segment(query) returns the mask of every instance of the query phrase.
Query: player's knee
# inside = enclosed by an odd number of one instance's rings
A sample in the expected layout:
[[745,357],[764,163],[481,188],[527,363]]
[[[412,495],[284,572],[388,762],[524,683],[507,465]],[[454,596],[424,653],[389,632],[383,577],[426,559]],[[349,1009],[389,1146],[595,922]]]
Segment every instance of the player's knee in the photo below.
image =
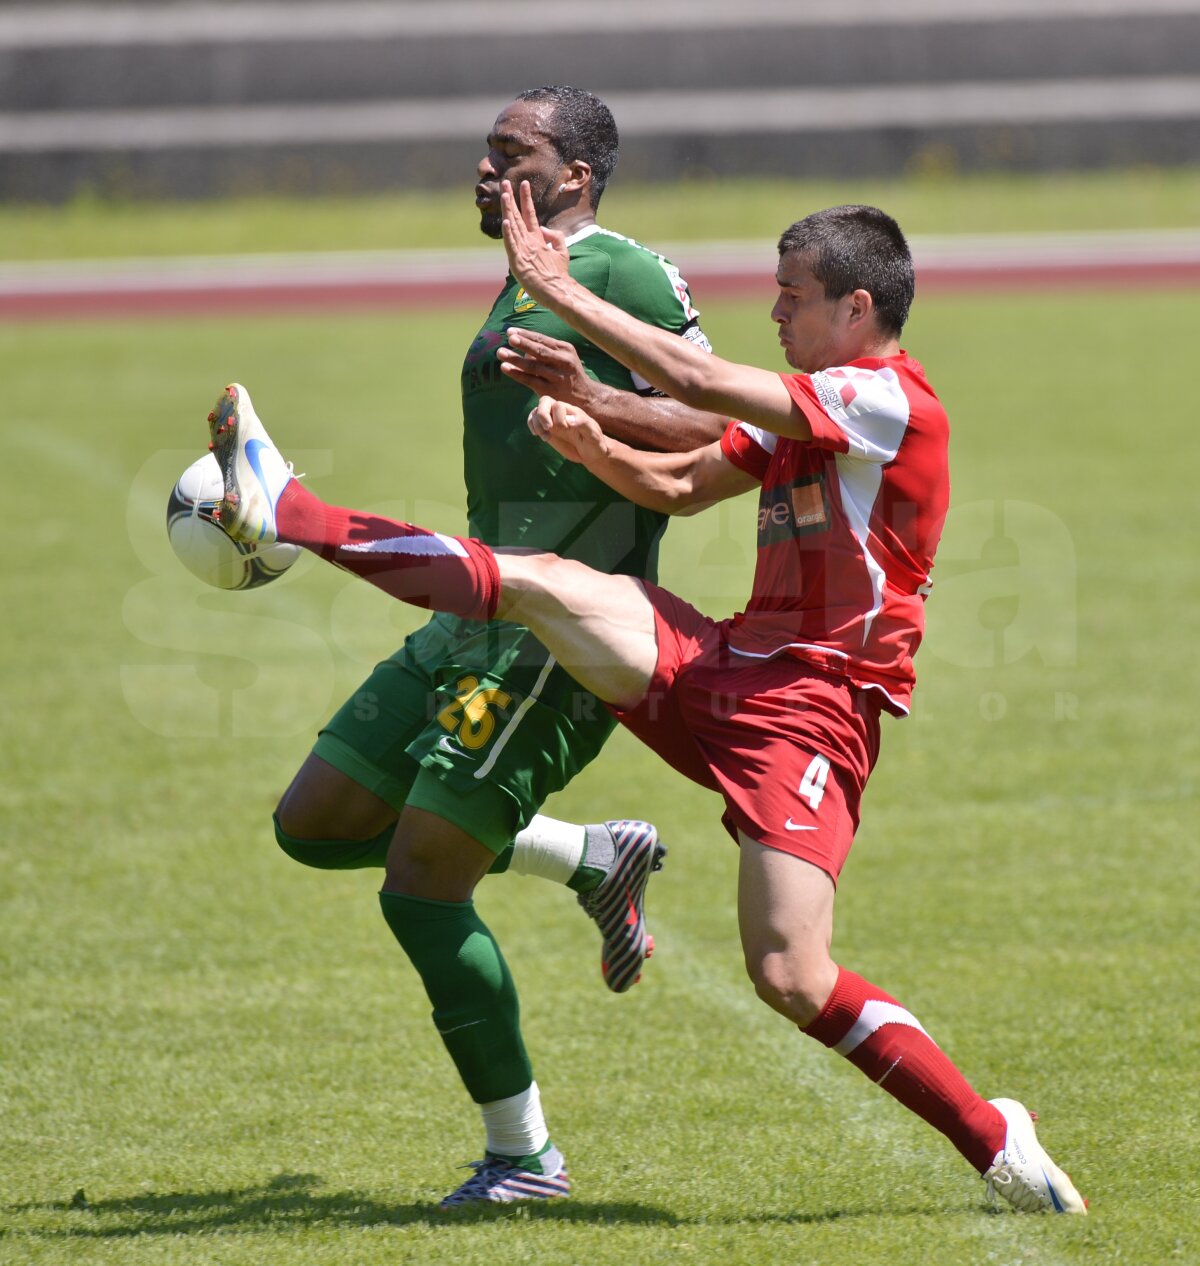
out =
[[504,557],[502,576],[503,586],[501,601],[502,613],[516,614],[520,609],[529,614],[535,612],[556,613],[565,605],[570,605],[569,598],[574,586],[585,583],[593,573],[581,563],[549,553],[515,553]]
[[294,839],[303,841],[332,840],[361,841],[371,839],[394,828],[397,812],[387,802],[351,778],[314,756],[310,755],[282,796],[275,810],[276,827]]
[[276,806],[272,816],[277,840],[282,848],[285,844],[285,839],[295,837],[303,837],[305,824],[300,815],[295,812],[289,802],[289,792],[285,792]]
[[457,827],[437,815],[410,808],[402,815],[386,855],[386,872],[382,890],[386,892],[444,902],[465,902],[471,900],[476,886],[495,860],[495,853]]
[[325,838],[339,833],[333,826],[332,815],[323,798],[309,795],[301,773],[292,783],[280,798],[274,813],[277,839],[284,848],[284,836],[300,840]]
[[[432,900],[449,899],[443,895],[448,884],[455,884],[461,877],[451,862],[437,854],[427,841],[404,838],[398,835],[387,853],[383,891]],[[466,897],[456,893],[456,899],[469,899],[469,890]]]
[[281,850],[291,859],[313,868],[325,870],[343,870],[384,866],[392,831],[388,830],[368,839],[342,839],[306,838],[292,834],[286,828],[277,812],[273,819],[276,840]]
[[807,963],[780,953],[747,954],[746,967],[758,997],[774,1010],[803,1028],[819,1015],[829,997],[836,979],[836,967],[817,962]]
[[273,822],[276,841],[283,853],[293,860],[309,866],[322,869],[329,868],[322,864],[325,850],[319,846],[321,842],[307,841],[294,835],[287,830],[281,817],[281,808],[277,808],[273,818]]

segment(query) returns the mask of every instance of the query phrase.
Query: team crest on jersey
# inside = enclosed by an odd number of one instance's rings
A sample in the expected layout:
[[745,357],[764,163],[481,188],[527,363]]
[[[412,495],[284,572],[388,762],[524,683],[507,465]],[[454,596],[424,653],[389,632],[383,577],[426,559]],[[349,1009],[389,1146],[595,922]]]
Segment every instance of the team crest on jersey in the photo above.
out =
[[825,530],[829,525],[829,511],[823,474],[819,473],[805,476],[786,485],[764,490],[758,513],[758,542],[760,547],[779,543],[789,538]]
[[518,313],[530,311],[537,306],[536,300],[529,295],[523,286],[518,288],[513,303],[513,310]]

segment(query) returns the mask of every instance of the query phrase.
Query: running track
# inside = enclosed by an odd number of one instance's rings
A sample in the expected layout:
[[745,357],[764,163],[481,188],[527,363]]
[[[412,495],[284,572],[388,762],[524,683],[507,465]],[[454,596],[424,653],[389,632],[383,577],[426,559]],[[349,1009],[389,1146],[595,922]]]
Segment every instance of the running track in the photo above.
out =
[[[502,256],[499,246],[480,250],[417,252],[381,252],[0,264],[0,320],[12,321],[248,313],[297,313],[426,308],[491,302],[503,282]],[[919,293],[1031,290],[1067,292],[1079,288],[1200,287],[1200,230],[912,239]],[[682,243],[666,251],[688,280],[701,303],[715,297],[773,298],[774,245],[767,243]]]

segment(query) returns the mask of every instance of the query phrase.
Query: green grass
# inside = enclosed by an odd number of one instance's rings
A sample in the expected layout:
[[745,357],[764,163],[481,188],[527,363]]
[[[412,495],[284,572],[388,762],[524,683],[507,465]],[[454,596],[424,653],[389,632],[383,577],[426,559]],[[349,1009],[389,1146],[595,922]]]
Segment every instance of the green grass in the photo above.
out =
[[[1200,167],[1171,169],[1151,168],[1040,176],[1005,173],[963,176],[933,170],[901,180],[802,182],[770,181],[698,181],[680,185],[624,185],[616,178],[602,205],[604,221],[649,242],[775,238],[786,224],[818,207],[858,201],[884,206],[912,234],[1195,227],[1200,221]],[[420,193],[299,201],[280,197],[193,203],[188,205],[110,202],[84,196],[64,207],[0,206],[0,259],[33,259],[308,250],[432,248],[483,245],[467,177],[461,190],[435,195]]]
[[[569,1156],[578,1194],[564,1205],[448,1224],[428,1209],[479,1151],[479,1127],[428,1022],[428,1006],[377,912],[375,875],[305,872],[274,849],[268,814],[324,717],[419,617],[310,559],[265,591],[230,596],[201,590],[170,557],[161,524],[169,484],[202,444],[204,415],[223,381],[243,377],[267,420],[324,496],[457,530],[462,520],[455,390],[458,362],[479,314],[3,326],[6,454],[0,485],[10,530],[0,662],[4,716],[0,794],[0,1259],[6,1263],[434,1264],[567,1263],[1156,1263],[1195,1261],[1196,964],[1198,734],[1192,656],[1200,634],[1200,587],[1194,553],[1194,422],[1178,393],[1200,315],[1195,294],[1094,295],[1085,299],[924,299],[908,335],[952,411],[955,489],[912,721],[890,724],[839,899],[837,956],[905,1001],[986,1095],[1015,1094],[1041,1110],[1043,1137],[1093,1202],[1087,1221],[989,1213],[981,1185],[945,1141],[754,1000],[740,963],[733,908],[735,861],[714,797],[685,783],[623,735],[549,810],[579,820],[637,812],[660,822],[673,852],[649,899],[660,946],[643,982],[626,998],[608,997],[598,980],[595,935],[567,893],[534,879],[489,880],[479,896],[522,988],[526,1032],[555,1136]],[[663,578],[716,614],[730,610],[748,589],[749,501],[671,527]],[[705,327],[725,354],[774,365],[778,352],[761,310],[710,303]]]

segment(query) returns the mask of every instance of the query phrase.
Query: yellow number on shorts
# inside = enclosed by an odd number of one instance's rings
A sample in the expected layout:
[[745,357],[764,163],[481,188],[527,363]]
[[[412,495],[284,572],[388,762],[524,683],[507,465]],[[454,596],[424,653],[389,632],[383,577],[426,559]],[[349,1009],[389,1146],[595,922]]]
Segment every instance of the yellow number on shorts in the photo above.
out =
[[511,701],[511,696],[501,689],[492,687],[481,689],[477,678],[465,677],[457,683],[455,698],[438,713],[437,720],[448,732],[455,733],[463,747],[469,750],[479,750],[492,738],[495,727],[495,717],[491,709],[492,705],[504,709]]

